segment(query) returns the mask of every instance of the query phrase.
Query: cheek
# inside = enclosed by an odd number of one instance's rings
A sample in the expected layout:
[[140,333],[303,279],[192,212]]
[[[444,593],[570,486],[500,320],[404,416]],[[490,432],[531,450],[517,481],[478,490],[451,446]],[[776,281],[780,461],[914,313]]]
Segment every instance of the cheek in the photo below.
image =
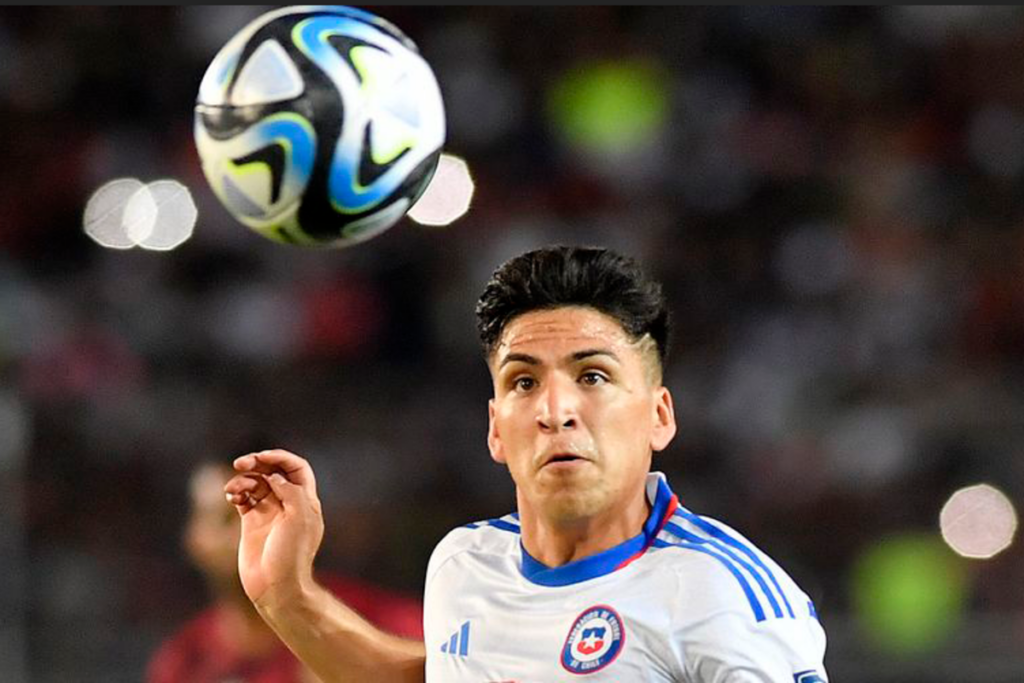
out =
[[502,436],[513,440],[521,438],[526,433],[529,426],[533,424],[531,408],[520,402],[517,406],[507,402],[502,405],[495,414],[496,424]]
[[625,424],[633,425],[634,429],[629,431],[636,431],[635,428],[646,422],[648,406],[648,402],[639,400],[634,396],[624,392],[611,400],[595,406],[595,415],[599,416],[601,422],[613,422],[620,425]]
[[651,414],[654,407],[648,402],[624,401],[618,405],[612,405],[593,414],[592,426],[598,436],[613,440],[619,444],[633,446],[648,445],[650,438]]
[[[488,439],[494,438],[495,442],[490,442],[492,449],[496,449],[501,458],[500,462],[511,468],[516,458],[517,453],[521,448],[523,437],[523,430],[520,424],[521,420],[517,420],[515,412],[511,410],[507,404],[503,403],[495,406],[495,410],[490,420]],[[492,450],[492,457],[496,452]]]

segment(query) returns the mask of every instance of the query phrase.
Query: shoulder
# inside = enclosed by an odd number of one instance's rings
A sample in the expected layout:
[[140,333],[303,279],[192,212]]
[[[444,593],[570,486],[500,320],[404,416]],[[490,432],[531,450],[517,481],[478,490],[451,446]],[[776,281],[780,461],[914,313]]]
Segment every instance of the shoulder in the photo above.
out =
[[458,558],[470,555],[481,557],[507,558],[511,552],[516,552],[520,542],[520,526],[517,514],[513,513],[502,517],[470,523],[450,530],[434,548],[428,566],[426,580],[428,586],[434,577],[447,565]]
[[683,666],[699,680],[715,680],[739,671],[760,671],[772,680],[792,680],[800,672],[819,672],[824,681],[823,657],[825,646],[825,635],[811,600],[782,567],[742,534],[720,521],[679,508],[658,535],[652,550],[676,576],[680,586],[673,627]]
[[754,621],[811,616],[813,611],[809,598],[784,569],[766,553],[739,532],[724,523],[709,517],[696,514],[680,506],[658,535],[651,549],[667,551],[672,568],[678,575],[692,604],[688,605],[691,611],[700,606],[698,612],[717,611],[724,607],[736,607],[747,613]]

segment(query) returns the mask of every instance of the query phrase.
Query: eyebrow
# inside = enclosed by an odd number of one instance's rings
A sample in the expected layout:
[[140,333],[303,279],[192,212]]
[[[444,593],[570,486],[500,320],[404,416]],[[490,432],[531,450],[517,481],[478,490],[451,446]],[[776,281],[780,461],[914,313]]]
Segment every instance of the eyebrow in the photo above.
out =
[[[573,362],[578,362],[596,356],[603,356],[608,357],[621,365],[621,360],[613,351],[599,348],[594,348],[574,352],[570,357]],[[524,353],[510,353],[503,358],[499,364],[499,369],[512,362],[521,362],[530,365],[541,365],[541,361],[535,357]]]
[[595,356],[606,356],[621,364],[621,360],[613,351],[605,349],[596,348],[594,349],[588,349],[576,352],[572,354],[572,359],[577,362]]
[[499,364],[499,369],[512,362],[522,362],[531,365],[540,365],[539,359],[524,353],[510,353],[504,357]]

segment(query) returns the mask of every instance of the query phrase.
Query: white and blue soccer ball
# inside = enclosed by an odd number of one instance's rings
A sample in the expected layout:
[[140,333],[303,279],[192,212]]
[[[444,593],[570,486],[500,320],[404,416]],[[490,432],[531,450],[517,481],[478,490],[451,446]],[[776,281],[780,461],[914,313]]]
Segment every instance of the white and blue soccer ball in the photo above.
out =
[[258,17],[231,38],[211,62],[200,85],[194,117],[194,135],[204,174],[218,198],[237,220],[270,240],[299,245],[338,247],[358,243],[380,234],[401,219],[425,190],[437,166],[445,138],[445,117],[441,93],[434,73],[413,42],[391,23],[367,11],[335,6],[298,6],[276,10]]

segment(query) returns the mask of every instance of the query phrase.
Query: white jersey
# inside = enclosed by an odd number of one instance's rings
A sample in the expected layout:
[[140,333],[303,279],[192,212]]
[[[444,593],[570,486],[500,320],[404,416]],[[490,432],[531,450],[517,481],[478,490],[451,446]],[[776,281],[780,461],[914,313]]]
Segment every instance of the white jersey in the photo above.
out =
[[641,534],[607,551],[552,569],[541,564],[522,548],[517,514],[452,530],[436,547],[429,563],[425,589],[425,635],[427,683],[683,682],[688,683],[821,683],[827,680],[823,665],[825,637],[810,599],[776,563],[727,525],[692,513],[680,506],[661,473],[650,473],[646,492],[653,509]]

